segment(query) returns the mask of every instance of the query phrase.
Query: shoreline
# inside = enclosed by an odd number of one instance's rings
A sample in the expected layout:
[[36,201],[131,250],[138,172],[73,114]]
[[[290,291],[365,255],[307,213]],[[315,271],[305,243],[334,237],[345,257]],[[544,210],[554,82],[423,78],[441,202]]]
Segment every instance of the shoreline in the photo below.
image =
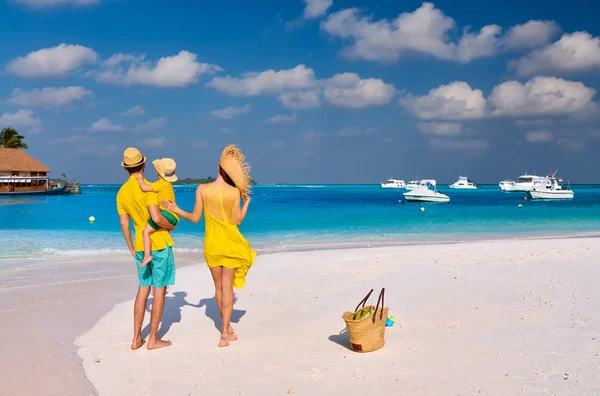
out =
[[[305,252],[309,251],[328,250],[362,249],[386,247],[393,247],[471,243],[508,241],[560,239],[587,238],[600,238],[600,231],[591,231],[587,232],[559,233],[543,233],[505,234],[487,235],[479,237],[439,238],[417,238],[403,241],[401,237],[396,240],[384,241],[376,239],[359,241],[339,241],[318,243],[297,241],[289,243],[280,243],[270,244],[266,242],[256,242],[249,238],[252,247],[257,246],[255,249],[259,255],[283,253]],[[118,255],[115,259],[121,259],[128,256],[127,249],[104,249],[98,252],[92,250],[87,252],[80,249],[73,253],[59,254],[49,253],[33,257],[18,257],[0,258],[0,264],[11,262],[28,262],[43,261],[51,259],[56,259],[62,262],[73,261],[80,261],[91,254],[104,255]],[[175,241],[174,252],[179,255],[184,255],[185,259],[191,259],[194,254],[202,253],[202,246],[196,248],[182,247],[177,247],[177,241]]]

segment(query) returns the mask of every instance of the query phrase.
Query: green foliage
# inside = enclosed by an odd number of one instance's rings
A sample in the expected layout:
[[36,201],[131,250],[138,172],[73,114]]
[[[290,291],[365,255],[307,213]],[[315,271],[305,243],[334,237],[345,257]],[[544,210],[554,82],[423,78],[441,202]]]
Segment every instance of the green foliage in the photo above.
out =
[[2,129],[0,133],[0,147],[7,148],[26,149],[28,148],[27,144],[23,142],[24,136],[20,135],[16,129],[8,127]]

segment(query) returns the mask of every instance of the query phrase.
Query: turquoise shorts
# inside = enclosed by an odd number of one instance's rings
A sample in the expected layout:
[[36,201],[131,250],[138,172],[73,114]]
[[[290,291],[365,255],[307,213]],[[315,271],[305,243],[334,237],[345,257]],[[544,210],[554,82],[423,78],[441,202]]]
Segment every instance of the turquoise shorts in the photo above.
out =
[[167,246],[164,250],[155,250],[151,251],[152,261],[142,268],[140,266],[144,256],[144,252],[136,252],[135,256],[138,273],[138,278],[139,286],[150,286],[156,288],[162,288],[170,285],[174,285],[175,281],[175,263],[172,248]]
[[[171,224],[177,226],[178,222],[177,218],[171,213],[165,210],[161,210],[160,212],[162,216],[164,216]],[[159,226],[150,218],[148,221],[149,226],[152,228],[156,231],[157,231],[162,228]]]

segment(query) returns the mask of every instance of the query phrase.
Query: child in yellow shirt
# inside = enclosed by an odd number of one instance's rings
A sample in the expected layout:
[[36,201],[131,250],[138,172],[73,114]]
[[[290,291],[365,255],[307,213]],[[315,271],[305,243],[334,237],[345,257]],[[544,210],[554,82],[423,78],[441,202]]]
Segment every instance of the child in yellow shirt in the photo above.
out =
[[[177,176],[175,175],[176,163],[172,158],[162,158],[152,162],[157,172],[158,179],[155,183],[146,184],[141,174],[137,175],[138,182],[142,191],[147,192],[153,192],[157,193],[159,202],[164,201],[175,201],[174,189],[172,184],[178,180]],[[141,268],[152,261],[150,235],[161,228],[150,218],[147,225],[143,231],[144,257],[140,265]],[[160,205],[161,213],[172,225],[177,225],[179,220],[179,216]]]

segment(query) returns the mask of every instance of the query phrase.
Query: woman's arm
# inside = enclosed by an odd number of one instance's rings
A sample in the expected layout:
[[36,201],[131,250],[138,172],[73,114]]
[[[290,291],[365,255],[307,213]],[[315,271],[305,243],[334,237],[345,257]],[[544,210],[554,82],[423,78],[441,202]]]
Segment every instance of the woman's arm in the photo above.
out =
[[191,213],[184,211],[177,206],[175,202],[169,201],[161,201],[161,205],[166,209],[189,221],[194,223],[198,223],[202,216],[203,208],[203,204],[202,195],[203,187],[201,184],[197,189],[196,194],[196,198],[193,212]]
[[246,216],[248,209],[249,204],[251,199],[247,196],[244,202],[243,206],[241,206],[241,197],[238,189],[238,193],[236,198],[236,202],[234,206],[234,211],[235,221],[238,226],[241,225]]
[[152,192],[153,190],[151,186],[145,183],[142,175],[140,174],[136,174],[136,177],[139,185],[142,191],[147,192]]

